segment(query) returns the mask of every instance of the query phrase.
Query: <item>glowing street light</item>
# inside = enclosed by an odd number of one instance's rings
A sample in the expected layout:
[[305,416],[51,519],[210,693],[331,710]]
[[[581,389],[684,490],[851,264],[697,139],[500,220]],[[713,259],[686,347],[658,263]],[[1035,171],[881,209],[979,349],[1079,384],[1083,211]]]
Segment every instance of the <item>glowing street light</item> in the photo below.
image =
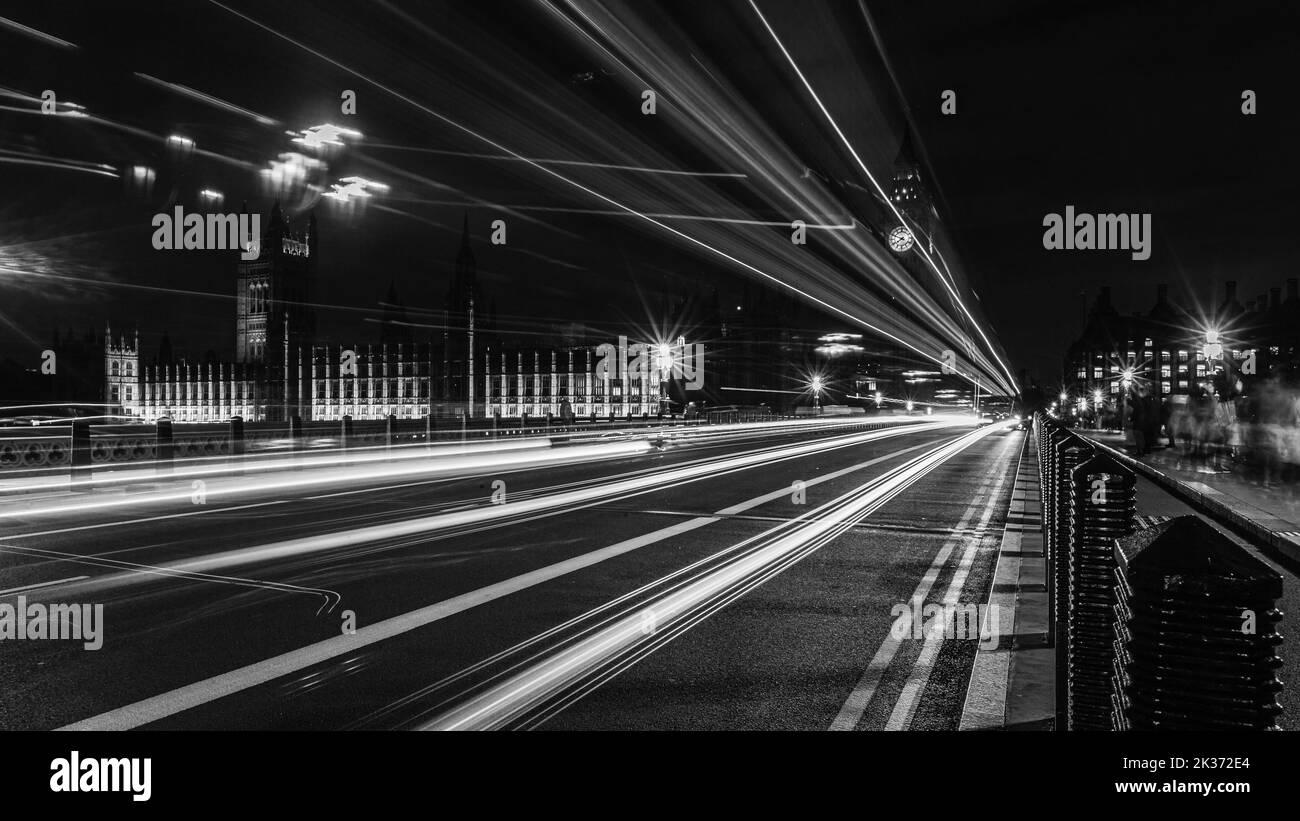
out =
[[820,408],[820,394],[823,388],[824,384],[823,380],[821,376],[813,376],[810,385],[814,395],[814,410],[815,414],[819,414]]
[[1211,329],[1206,331],[1205,336],[1205,343],[1203,346],[1203,354],[1207,360],[1212,360],[1221,358],[1223,354],[1223,347],[1218,330]]
[[330,184],[333,190],[324,192],[323,196],[345,203],[355,198],[368,198],[372,196],[371,190],[383,192],[390,188],[385,184],[354,176],[341,178],[340,183]]
[[338,138],[346,136],[354,139],[363,137],[360,132],[326,123],[314,126],[300,132],[286,132],[292,135],[299,135],[293,137],[292,142],[303,145],[309,148],[318,149],[324,145],[337,146],[343,146],[344,142]]

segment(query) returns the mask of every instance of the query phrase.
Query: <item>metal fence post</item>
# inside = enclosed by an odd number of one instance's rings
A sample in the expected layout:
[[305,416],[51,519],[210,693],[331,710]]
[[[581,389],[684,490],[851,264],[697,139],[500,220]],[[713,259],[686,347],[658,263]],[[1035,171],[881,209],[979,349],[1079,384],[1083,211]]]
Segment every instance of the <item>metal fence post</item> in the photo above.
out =
[[1112,626],[1115,600],[1114,549],[1115,541],[1134,532],[1136,509],[1136,481],[1133,472],[1106,454],[1094,454],[1071,471],[1071,503],[1069,515],[1068,604],[1068,689],[1070,730],[1110,730],[1112,725],[1111,678],[1115,652]]
[[1276,699],[1283,686],[1276,674],[1281,665],[1274,649],[1283,641],[1276,628],[1282,616],[1275,603],[1283,595],[1283,577],[1196,516],[1183,516],[1118,540],[1114,546],[1116,592],[1113,627],[1116,656],[1113,668],[1114,730],[1275,730],[1282,708]]
[[156,421],[155,446],[156,474],[164,475],[170,475],[173,471],[174,449],[172,421],[165,416]]
[[234,475],[242,475],[242,468],[245,451],[245,440],[244,421],[241,416],[234,416],[229,420],[228,433],[230,461],[235,467]]
[[1056,729],[1065,730],[1070,728],[1069,695],[1069,668],[1071,647],[1069,641],[1070,615],[1069,611],[1070,591],[1069,569],[1074,550],[1070,525],[1070,510],[1073,486],[1071,480],[1073,469],[1093,454],[1093,448],[1076,435],[1063,429],[1053,433],[1050,495],[1052,500],[1051,571],[1052,596],[1054,612],[1054,638],[1056,670]]

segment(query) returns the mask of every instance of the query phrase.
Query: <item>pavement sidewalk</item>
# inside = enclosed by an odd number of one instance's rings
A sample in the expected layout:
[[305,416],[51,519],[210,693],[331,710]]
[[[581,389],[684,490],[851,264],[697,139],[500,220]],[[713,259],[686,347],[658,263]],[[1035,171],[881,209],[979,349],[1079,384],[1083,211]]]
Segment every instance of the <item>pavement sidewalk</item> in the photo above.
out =
[[996,647],[977,651],[959,725],[960,730],[1052,730],[1055,719],[1055,655],[1049,639],[1047,582],[1036,438],[1030,433],[1020,461],[989,595],[989,621],[981,632],[996,629],[999,639]]
[[1211,472],[1177,448],[1160,449],[1138,460],[1126,451],[1124,435],[1118,432],[1077,430],[1080,434],[1102,446],[1150,480],[1197,508],[1225,520],[1291,560],[1300,561],[1300,487],[1293,485],[1276,485],[1265,487],[1235,472]]

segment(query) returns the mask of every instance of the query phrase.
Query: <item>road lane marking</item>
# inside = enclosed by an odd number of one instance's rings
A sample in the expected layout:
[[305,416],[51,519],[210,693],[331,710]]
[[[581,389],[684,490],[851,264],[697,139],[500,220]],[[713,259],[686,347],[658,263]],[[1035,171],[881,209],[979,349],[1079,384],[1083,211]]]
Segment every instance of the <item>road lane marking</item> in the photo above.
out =
[[[828,729],[834,731],[849,731],[856,728],[874,696],[883,676],[905,639],[895,639],[895,632],[911,633],[910,615],[902,615],[899,620],[907,619],[907,625],[900,625],[896,631],[893,624],[859,680]],[[968,507],[954,530],[958,535],[951,537],[939,550],[908,601],[924,601],[957,546],[967,539],[965,535],[970,523],[983,507],[985,493],[995,481],[995,477],[991,475],[986,478],[977,491],[974,501]]]
[[[929,682],[933,668],[946,637],[946,633],[941,629],[933,635],[923,629],[924,641],[921,652],[887,722],[885,729],[894,731],[907,729],[914,717],[922,695]],[[987,529],[1007,480],[1007,474],[1004,470],[990,495],[974,533],[962,533],[960,537],[966,540],[966,548],[941,602],[946,605],[957,605],[982,542],[988,536]],[[1010,441],[1004,452],[1010,449]]]
[[[122,730],[135,728],[236,693],[433,623],[445,618],[514,593],[716,522],[723,518],[789,495],[789,487],[782,487],[774,491],[719,510],[715,516],[704,516],[683,522],[575,557],[397,616],[358,629],[355,634],[341,635],[218,675],[64,726],[62,730]],[[809,480],[808,485],[816,485],[932,445],[927,441]]]

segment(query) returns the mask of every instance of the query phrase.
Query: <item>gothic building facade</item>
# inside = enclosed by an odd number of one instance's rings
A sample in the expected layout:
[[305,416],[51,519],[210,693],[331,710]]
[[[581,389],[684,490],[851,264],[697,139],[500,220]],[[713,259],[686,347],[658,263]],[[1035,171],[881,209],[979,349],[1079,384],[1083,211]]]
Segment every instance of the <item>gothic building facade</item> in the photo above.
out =
[[432,332],[406,322],[404,309],[392,285],[386,297],[379,344],[327,344],[318,337],[312,295],[320,246],[316,220],[310,216],[303,232],[294,231],[277,204],[270,216],[255,259],[239,262],[236,276],[235,361],[192,361],[173,357],[167,336],[152,364],[141,363],[138,331],[133,342],[106,332],[104,354],[105,394],[119,415],[151,421],[166,417],[181,423],[223,422],[237,415],[248,421],[322,420],[445,417],[491,418],[495,416],[633,415],[659,412],[660,382],[656,374],[640,377],[604,379],[597,375],[595,349],[568,346],[527,350],[500,345],[493,317],[485,311],[466,220],[439,326]]

